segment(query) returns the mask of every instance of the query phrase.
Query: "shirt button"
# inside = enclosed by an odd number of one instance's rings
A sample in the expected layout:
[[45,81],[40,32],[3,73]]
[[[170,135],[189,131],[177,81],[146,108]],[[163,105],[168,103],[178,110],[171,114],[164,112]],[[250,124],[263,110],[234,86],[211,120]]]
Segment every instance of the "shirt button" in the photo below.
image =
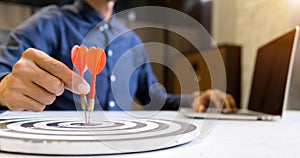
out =
[[116,103],[113,101],[111,101],[110,100],[109,105],[111,108],[115,107]]
[[112,50],[108,50],[108,56],[113,56],[113,51]]
[[102,33],[104,30],[105,30],[103,26],[100,26],[99,29]]
[[110,79],[111,79],[112,82],[115,82],[116,80],[116,76],[115,75],[111,75]]
[[110,29],[109,28],[109,26],[106,22],[103,26],[104,30]]

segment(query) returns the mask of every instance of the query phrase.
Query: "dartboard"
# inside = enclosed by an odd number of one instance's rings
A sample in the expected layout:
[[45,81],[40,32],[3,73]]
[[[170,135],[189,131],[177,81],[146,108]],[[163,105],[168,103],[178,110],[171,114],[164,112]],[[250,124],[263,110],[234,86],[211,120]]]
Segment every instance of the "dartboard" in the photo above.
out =
[[32,154],[63,155],[78,155],[111,154],[117,154],[139,152],[149,151],[168,148],[180,145],[191,141],[197,137],[197,126],[186,122],[162,119],[155,119],[151,118],[147,119],[131,118],[124,117],[99,119],[93,121],[89,124],[84,123],[83,120],[78,117],[70,116],[59,116],[51,117],[39,116],[27,117],[13,117],[0,119],[0,150],[3,151]]

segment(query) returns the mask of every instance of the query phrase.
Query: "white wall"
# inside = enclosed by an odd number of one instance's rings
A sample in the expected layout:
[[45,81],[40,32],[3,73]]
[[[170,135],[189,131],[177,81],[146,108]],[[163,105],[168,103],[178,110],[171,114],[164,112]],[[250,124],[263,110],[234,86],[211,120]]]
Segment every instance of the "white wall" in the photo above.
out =
[[12,29],[16,27],[29,17],[31,12],[29,6],[19,5],[18,5],[11,3],[4,2],[0,2],[0,29]]
[[242,108],[247,106],[250,89],[252,76],[257,49],[262,45],[289,29],[289,6],[287,0],[214,0],[213,9],[213,35],[217,43],[230,43],[242,46],[242,94]]
[[289,0],[289,27],[291,28],[297,25],[300,25],[300,0]]

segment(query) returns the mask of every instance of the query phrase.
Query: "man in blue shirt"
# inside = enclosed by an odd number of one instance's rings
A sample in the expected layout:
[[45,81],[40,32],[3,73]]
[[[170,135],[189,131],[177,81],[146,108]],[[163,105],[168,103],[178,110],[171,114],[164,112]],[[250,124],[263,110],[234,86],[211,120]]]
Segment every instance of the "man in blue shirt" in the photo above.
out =
[[[123,26],[119,24],[112,18],[114,2],[113,0],[78,0],[72,5],[68,5],[63,7],[51,6],[44,8],[12,32],[6,44],[0,48],[0,71],[1,75],[0,90],[0,105],[11,110],[28,110],[32,111],[53,110],[76,110],[77,99],[72,94],[88,93],[90,88],[87,82],[71,70],[72,66],[70,55],[70,51],[75,44],[80,45],[88,34],[98,39],[96,40],[86,41],[87,47],[94,46],[104,48],[107,56],[107,62],[104,69],[98,77],[96,90],[96,94],[99,101],[95,108],[107,110],[130,110],[132,103],[131,97],[135,97],[144,105],[149,104],[154,106],[162,101],[165,101],[160,109],[177,110],[180,105],[182,99],[192,99],[192,96],[186,98],[166,93],[156,86],[152,86],[158,81],[153,73],[144,48],[134,52],[134,47],[142,43],[142,42],[134,32],[128,30]],[[209,90],[198,96],[199,104],[193,107],[199,111],[203,111],[212,94],[216,96],[213,101],[220,110],[222,109],[221,100],[225,98],[224,104],[229,112],[235,112],[236,108],[233,98],[217,90]],[[144,63],[136,69],[130,78],[129,84],[122,81],[122,74],[113,74],[113,69],[116,63],[124,53],[133,49],[127,56],[123,73],[127,73],[126,70],[139,64]],[[118,85],[118,94],[126,94],[129,88],[130,97],[115,98],[112,92],[114,83]]]

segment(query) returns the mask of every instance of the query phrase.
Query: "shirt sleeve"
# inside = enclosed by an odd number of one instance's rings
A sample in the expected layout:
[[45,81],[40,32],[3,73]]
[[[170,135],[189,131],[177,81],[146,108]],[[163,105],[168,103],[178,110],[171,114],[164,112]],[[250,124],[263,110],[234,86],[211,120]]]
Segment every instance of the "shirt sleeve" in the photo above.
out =
[[8,40],[5,45],[1,45],[0,48],[0,77],[1,79],[6,75],[12,71],[12,68],[13,66],[21,56],[24,49],[23,44],[16,34],[13,32],[12,32],[8,39]]
[[32,16],[22,24],[15,30],[11,32],[7,41],[5,44],[0,46],[0,77],[12,71],[13,66],[21,57],[23,52],[28,48],[35,48],[41,50],[45,52],[51,52],[54,47],[56,39],[55,34],[51,34],[48,32],[56,32],[55,19],[56,16],[53,16],[53,14],[58,14],[56,11],[58,7],[50,6],[43,9],[39,12]]

